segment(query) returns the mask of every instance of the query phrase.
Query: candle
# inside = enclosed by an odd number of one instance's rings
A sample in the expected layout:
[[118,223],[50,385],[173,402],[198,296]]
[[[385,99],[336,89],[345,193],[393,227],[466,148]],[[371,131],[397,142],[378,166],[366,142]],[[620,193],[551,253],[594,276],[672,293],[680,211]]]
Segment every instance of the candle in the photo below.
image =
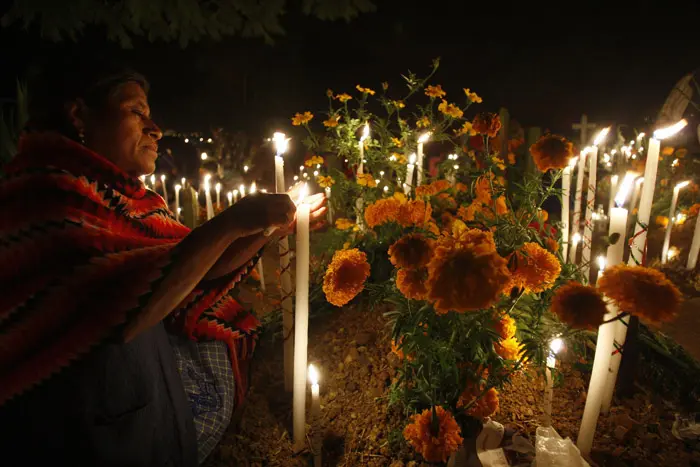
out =
[[262,256],[261,256],[256,265],[256,269],[260,278],[260,289],[264,292],[266,291],[266,287],[264,275],[264,271],[263,260]]
[[674,188],[668,217],[669,221],[666,227],[665,235],[662,250],[661,261],[664,265],[668,260],[668,256],[672,227],[674,223],[675,214],[679,193],[681,189],[689,185],[689,181],[679,182]]
[[214,211],[211,197],[210,188],[210,181],[211,175],[206,173],[204,180],[205,199],[207,216],[207,220],[213,219],[214,215]]
[[606,266],[606,257],[602,255],[599,255],[596,260],[598,265],[598,269],[597,278],[599,280],[603,273]]
[[562,257],[565,262],[567,258],[569,236],[569,224],[570,220],[569,215],[570,195],[571,177],[571,173],[576,163],[577,158],[572,158],[568,166],[564,168],[562,176],[562,209],[561,213],[562,231],[562,239],[563,243],[562,248]]
[[609,202],[608,213],[612,212],[611,211],[615,206],[615,194],[617,191],[617,187],[619,180],[619,175],[613,175],[611,176],[610,185],[610,191]]
[[183,177],[181,179],[181,184],[182,188],[185,188],[186,186],[186,179],[187,178]]
[[[282,316],[283,320],[284,362],[284,378],[285,390],[289,392],[293,389],[294,353],[294,337],[292,333],[294,319],[291,296],[292,292],[290,261],[290,251],[288,237],[282,237],[277,244],[280,257],[280,277]],[[275,148],[275,187],[276,193],[285,193],[284,166],[283,154],[287,151],[289,140],[284,133],[276,132],[272,137]],[[303,165],[299,169],[303,171]]]
[[206,160],[208,159],[208,154],[206,152],[202,152],[200,155],[201,160],[205,161]]
[[166,185],[165,181],[166,177],[163,173],[160,177],[161,182],[163,191],[163,197],[167,207],[168,204],[168,197]]
[[432,132],[427,132],[418,137],[417,162],[416,187],[422,184],[423,175],[423,171],[424,145],[430,138]]
[[246,173],[249,171],[249,167],[248,165],[244,165],[243,169],[245,174]]
[[150,177],[151,187],[151,188],[154,192],[156,188],[155,182],[156,184],[156,179],[155,175],[152,174]]
[[[610,322],[599,327],[593,367],[580,428],[577,440],[577,445],[582,454],[589,455],[591,450],[598,418],[600,413],[604,386],[607,378],[610,359],[613,347],[615,329]],[[617,316],[617,308],[612,304],[608,304],[608,312],[603,319],[607,321]]]
[[322,439],[320,427],[320,388],[318,383],[319,377],[318,372],[313,364],[310,364],[308,368],[309,381],[311,385],[311,425],[313,429],[312,448],[314,459],[314,463],[315,467],[321,467],[322,463],[321,451],[322,447]]
[[637,202],[639,201],[639,198],[641,187],[644,181],[644,177],[639,177],[635,182],[635,188],[633,193],[632,200],[629,206],[630,210],[634,210],[637,206]]
[[241,198],[245,197],[246,195],[245,187],[242,183],[239,187],[239,191]]
[[405,195],[409,195],[413,184],[413,179],[414,171],[416,160],[416,154],[414,153],[409,156],[409,162],[407,165],[407,169],[406,180],[403,186]]
[[296,261],[296,300],[294,326],[294,374],[293,397],[293,434],[295,447],[300,448],[304,445],[305,435],[306,381],[308,334],[308,319],[309,305],[308,301],[309,285],[309,228],[310,206],[303,201],[307,188],[305,183],[301,189],[297,210]]
[[180,219],[179,195],[179,193],[182,187],[182,185],[178,184],[176,184],[174,188],[175,188],[175,204],[176,220],[179,221]]
[[216,196],[217,210],[221,210],[221,183],[217,182],[215,186]]
[[357,173],[357,175],[363,175],[364,159],[364,141],[369,137],[370,131],[369,123],[366,123],[364,127],[362,135],[358,144],[359,150],[359,163]]
[[550,351],[547,360],[545,371],[546,380],[545,395],[545,426],[551,426],[552,398],[553,400],[553,381],[551,372],[556,366],[556,356],[563,346],[563,341],[559,338],[554,338],[550,344]]
[[229,191],[230,192],[227,192],[228,205],[229,207],[232,206],[233,202],[233,192]]
[[238,190],[234,189],[233,192],[233,201],[235,204],[238,200],[238,194],[239,194]]
[[645,183],[643,184],[634,235],[630,247],[630,256],[628,264],[633,265],[644,262],[646,245],[647,229],[648,224],[649,224],[656,180],[660,148],[660,141],[673,135],[680,131],[687,125],[687,121],[684,119],[669,127],[655,131],[653,135],[649,140],[649,146],[647,154],[644,177]]
[[257,191],[256,182],[252,182],[251,185],[249,192],[251,195],[256,193]]
[[697,263],[698,255],[700,252],[700,215],[698,215],[697,218],[690,250],[688,259],[687,264],[687,269],[694,269]]
[[331,196],[331,187],[326,187],[325,190],[325,194],[326,198],[328,201],[327,206],[328,212],[327,216],[329,225],[330,224],[331,226],[333,222],[333,217],[332,206],[330,202]]
[[590,259],[594,227],[593,220],[593,212],[595,208],[595,200],[597,180],[597,159],[599,146],[605,139],[611,128],[607,127],[602,130],[597,136],[592,149],[589,155],[589,172],[587,198],[582,252],[582,263],[584,276],[587,281],[590,280]]
[[[582,200],[583,182],[585,174],[585,165],[587,150],[584,149],[580,154],[578,158],[578,166],[576,184],[576,188],[574,206],[574,210],[571,227],[572,237],[572,247],[569,252],[569,262],[575,265],[576,261],[577,246],[580,242],[581,236],[579,232],[580,224]],[[574,240],[578,238],[578,242]]]

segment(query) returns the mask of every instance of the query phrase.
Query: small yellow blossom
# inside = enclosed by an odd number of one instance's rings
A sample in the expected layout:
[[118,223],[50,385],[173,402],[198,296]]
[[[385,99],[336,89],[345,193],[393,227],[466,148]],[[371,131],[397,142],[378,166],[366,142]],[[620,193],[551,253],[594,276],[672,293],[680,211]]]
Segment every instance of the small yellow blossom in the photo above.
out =
[[505,170],[505,166],[504,161],[503,159],[497,157],[493,157],[492,160],[492,161],[499,169],[504,170]]
[[429,118],[427,116],[423,116],[416,122],[416,126],[420,128],[425,128],[429,127],[431,123],[430,122]]
[[461,109],[455,105],[450,103],[443,99],[441,103],[438,107],[438,110],[444,114],[449,116],[453,118],[460,118],[464,115]]
[[394,152],[391,155],[390,159],[391,161],[402,165],[407,163],[407,159],[405,155],[400,153]]
[[333,96],[333,91],[331,89],[327,89],[326,93],[327,97],[332,98]]
[[389,86],[389,83],[387,82],[382,82],[382,87],[384,91],[388,90]]
[[441,98],[445,96],[446,92],[442,89],[441,85],[437,85],[433,86],[432,85],[428,85],[425,90],[425,94],[430,97],[433,98]]
[[371,174],[361,174],[357,176],[357,183],[362,186],[366,186],[371,188],[377,186],[376,182],[374,178]]
[[303,113],[296,113],[294,117],[292,118],[292,122],[293,126],[299,126],[308,124],[313,118],[314,117],[312,113],[308,111],[307,111],[302,114]]
[[342,103],[344,103],[352,99],[352,98],[353,97],[346,93],[341,93],[343,94],[336,95],[335,98],[336,99],[340,101]]
[[342,118],[338,115],[333,115],[335,116],[330,116],[328,119],[323,122],[323,125],[328,128],[333,128],[338,126],[340,118]]
[[324,163],[324,161],[323,157],[316,155],[314,155],[305,161],[304,164],[305,166],[310,167]]
[[478,93],[472,92],[471,92],[469,88],[464,88],[464,91],[467,97],[471,102],[478,103],[482,103],[483,101],[481,97],[476,94]]
[[329,188],[333,185],[335,184],[335,180],[332,177],[328,176],[319,175],[317,178],[317,182],[321,188]]
[[472,123],[468,121],[464,122],[463,126],[459,129],[455,129],[454,132],[456,136],[460,136],[468,134],[472,136],[476,135],[476,131],[472,128]]
[[365,88],[357,84],[356,89],[364,94],[375,95],[375,91],[369,88]]
[[391,140],[393,145],[400,148],[401,147],[403,146],[403,142],[399,139],[395,137],[392,137]]
[[335,225],[337,229],[342,230],[346,230],[352,228],[355,224],[356,223],[350,220],[351,219],[344,218],[340,218],[335,221]]
[[405,108],[405,105],[403,101],[401,100],[393,100],[389,102],[394,106],[399,109],[401,109]]

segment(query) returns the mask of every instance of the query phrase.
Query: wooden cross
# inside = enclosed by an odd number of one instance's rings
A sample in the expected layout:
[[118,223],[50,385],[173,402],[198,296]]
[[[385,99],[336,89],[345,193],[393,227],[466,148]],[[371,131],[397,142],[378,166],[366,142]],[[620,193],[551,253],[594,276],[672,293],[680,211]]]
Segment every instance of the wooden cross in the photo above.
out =
[[572,129],[580,131],[580,138],[581,148],[587,145],[588,141],[588,130],[593,130],[598,126],[594,123],[589,123],[588,121],[587,114],[582,114],[580,123],[576,123],[572,125]]

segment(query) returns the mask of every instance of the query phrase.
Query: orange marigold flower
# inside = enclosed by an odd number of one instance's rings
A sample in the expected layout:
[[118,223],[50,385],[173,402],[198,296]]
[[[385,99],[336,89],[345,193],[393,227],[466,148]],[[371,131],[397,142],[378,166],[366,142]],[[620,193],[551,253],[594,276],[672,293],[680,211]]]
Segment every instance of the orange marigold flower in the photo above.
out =
[[457,203],[455,199],[448,193],[440,193],[435,197],[443,204],[440,204],[448,209],[454,209],[457,207]]
[[323,157],[316,155],[314,155],[308,159],[304,162],[304,166],[311,167],[315,165],[323,164],[325,162],[324,161]]
[[413,269],[425,268],[430,260],[434,241],[420,234],[409,234],[404,236],[390,246],[388,251],[390,262],[398,268]]
[[359,85],[357,85],[356,88],[358,91],[364,94],[375,95],[375,91],[369,88],[365,88]]
[[343,218],[336,219],[335,224],[335,226],[340,230],[346,230],[352,228],[355,224],[356,223],[350,220],[351,219]]
[[495,137],[498,133],[501,127],[501,123],[498,114],[492,113],[480,113],[473,119],[472,125],[475,131],[479,134],[486,135],[490,137]]
[[523,350],[522,346],[519,342],[516,337],[512,337],[508,339],[503,339],[494,345],[495,350],[498,355],[505,360],[518,361],[522,354]]
[[482,98],[478,96],[476,92],[471,92],[469,88],[464,88],[464,90],[465,94],[470,101],[476,103],[481,103],[483,102]]
[[393,152],[390,157],[390,161],[392,161],[398,164],[404,165],[408,162],[406,157],[404,154],[400,153]]
[[675,316],[681,303],[681,294],[677,287],[661,272],[650,268],[639,266],[629,266],[622,264],[606,269],[597,283],[599,291],[615,302],[621,311],[630,313],[652,322],[664,322],[672,320]]
[[431,124],[429,118],[426,116],[424,116],[417,120],[416,125],[419,128],[426,128],[430,126]]
[[454,132],[456,136],[460,136],[468,134],[471,136],[473,136],[477,134],[475,130],[474,130],[471,122],[464,122],[463,126],[459,129],[455,129]]
[[509,152],[507,157],[508,159],[508,163],[511,165],[515,165],[516,163],[516,154],[512,152]]
[[392,198],[380,199],[366,207],[364,215],[368,227],[373,228],[379,225],[390,222],[396,222],[399,215],[399,210],[403,202],[393,197]]
[[340,115],[333,115],[335,116],[330,116],[327,120],[323,121],[323,125],[328,128],[334,128],[338,126],[339,125],[339,121],[341,117]]
[[437,236],[438,235],[440,234],[440,231],[436,223],[432,221],[429,221],[426,227],[426,231],[427,230],[431,233]]
[[549,215],[547,211],[539,208],[536,214],[536,218],[540,220],[540,223],[544,223],[548,220],[549,216]]
[[424,225],[432,219],[432,206],[424,201],[420,200],[413,200],[406,203],[402,203],[399,208],[397,219],[398,223],[403,226],[406,227],[413,225]]
[[536,243],[531,242],[523,245],[521,249],[515,253],[515,260],[513,266],[511,282],[511,287],[524,288],[527,293],[538,293],[551,288],[561,271],[561,265],[556,257]]
[[348,303],[363,290],[364,284],[370,273],[370,266],[367,260],[366,254],[355,248],[336,251],[327,269],[324,277],[323,288],[327,301],[336,306],[342,306]]
[[327,97],[332,98],[334,93],[333,92],[330,88],[328,89],[327,89],[326,93]]
[[601,295],[595,288],[572,281],[557,289],[551,303],[551,311],[563,322],[572,328],[593,330],[597,329],[604,320],[604,317],[607,311],[606,303]]
[[453,118],[462,118],[463,114],[462,110],[457,106],[453,104],[449,103],[443,99],[441,103],[438,106],[438,110],[444,114]]
[[412,361],[414,358],[412,354],[410,354],[406,356],[402,350],[401,347],[403,341],[403,337],[401,337],[398,343],[394,340],[392,338],[391,345],[391,351],[402,361],[405,357],[408,361]]
[[311,121],[313,119],[313,115],[311,112],[307,111],[303,113],[296,113],[294,117],[292,118],[292,122],[293,126],[299,126],[304,125]]
[[516,328],[516,324],[514,319],[507,314],[503,314],[502,316],[498,317],[494,324],[494,328],[501,338],[502,339],[509,339],[515,336]]
[[429,292],[429,299],[433,302],[436,313],[443,314],[450,311],[461,312],[474,311],[488,307],[495,302],[509,279],[509,273],[504,259],[494,252],[483,252],[481,248],[471,243],[455,242],[451,245],[445,242],[438,242],[433,257],[428,266],[429,274],[427,285]]
[[492,157],[492,163],[497,166],[500,170],[505,170],[505,165],[503,159],[496,157]]
[[545,243],[548,250],[554,254],[556,254],[559,250],[560,246],[558,242],[553,238],[550,237],[545,240]]
[[697,216],[700,212],[700,203],[694,203],[688,210],[688,217],[693,217]]
[[458,209],[457,214],[458,217],[467,222],[471,222],[475,220],[476,212],[482,212],[483,206],[481,202],[475,200],[468,206],[462,206]]
[[317,178],[317,181],[320,187],[324,188],[328,188],[335,184],[335,180],[332,177],[319,175]]
[[394,146],[399,147],[399,148],[403,146],[403,142],[398,138],[394,137],[391,137],[391,141]]
[[478,178],[475,184],[475,189],[476,199],[482,203],[486,204],[490,203],[492,198],[493,192],[491,186],[493,178],[493,174],[489,171],[488,175],[483,175]]
[[655,219],[655,224],[661,226],[665,228],[668,224],[669,222],[669,218],[665,216],[656,216]]
[[352,98],[353,97],[346,93],[342,93],[342,94],[337,95],[334,97],[342,103],[344,103],[352,99]]
[[430,184],[425,185],[421,185],[416,188],[416,195],[420,197],[423,196],[432,196],[437,194],[450,188],[451,185],[450,182],[444,179],[440,179]]
[[382,82],[382,88],[384,91],[388,90],[389,86],[389,83],[387,82]]
[[[467,415],[480,419],[484,419],[493,415],[499,410],[499,402],[498,393],[495,388],[490,388],[466,410]],[[470,387],[468,387],[459,398],[457,406],[458,408],[465,407],[474,401],[481,391],[475,393],[475,391]]]
[[441,98],[445,96],[446,92],[442,89],[441,85],[428,85],[425,90],[425,94],[428,96],[432,98]]
[[356,181],[359,185],[364,186],[370,187],[370,188],[378,186],[374,178],[371,174],[358,174],[357,177]]
[[573,156],[573,143],[561,136],[557,135],[544,135],[535,143],[530,148],[530,152],[537,167],[541,172],[545,172],[550,169],[562,169],[566,167]]
[[487,253],[492,253],[496,251],[496,245],[492,232],[467,227],[465,223],[459,220],[455,220],[452,226],[452,230],[450,234],[441,237],[437,240],[440,245],[452,248],[473,248],[478,254]]
[[455,186],[456,193],[457,192],[467,192],[468,190],[468,189],[467,185],[461,182],[457,182]]
[[401,100],[393,100],[389,102],[398,109],[406,108],[405,107],[405,103]]
[[[404,437],[409,444],[429,462],[446,462],[452,453],[456,452],[462,444],[463,440],[459,426],[451,413],[440,406],[436,406],[432,409],[426,409],[420,414],[412,415],[411,423],[406,426],[403,432]],[[434,415],[438,419],[433,423]]]
[[428,292],[425,280],[427,276],[427,272],[425,268],[416,270],[410,269],[399,269],[397,272],[396,281],[396,285],[398,289],[406,298],[416,300],[425,300]]

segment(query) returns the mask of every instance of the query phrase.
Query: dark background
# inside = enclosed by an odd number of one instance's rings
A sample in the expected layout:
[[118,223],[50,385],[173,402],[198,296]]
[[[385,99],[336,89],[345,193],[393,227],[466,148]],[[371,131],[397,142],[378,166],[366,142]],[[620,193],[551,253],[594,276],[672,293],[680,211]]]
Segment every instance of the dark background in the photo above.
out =
[[593,122],[641,125],[647,117],[653,119],[676,81],[700,65],[700,19],[689,2],[659,2],[647,6],[640,4],[565,2],[549,5],[524,2],[513,5],[496,1],[479,3],[456,1],[410,3],[396,0],[377,0],[377,13],[363,15],[351,22],[324,22],[291,12],[282,19],[287,35],[276,38],[275,45],[265,45],[261,39],[228,38],[192,44],[183,49],[177,44],[150,43],[137,40],[132,51],[107,42],[100,31],[87,31],[77,43],[52,44],[15,27],[0,31],[0,99],[13,98],[15,77],[22,76],[46,54],[99,54],[127,60],[146,75],[152,83],[151,103],[156,120],[165,127],[183,131],[206,131],[214,126],[266,135],[273,127],[288,126],[291,115],[300,110],[322,111],[326,105],[325,89],[352,92],[357,83],[377,89],[382,81],[390,81],[397,98],[403,93],[400,75],[410,69],[420,75],[428,72],[432,58],[442,57],[442,65],[434,82],[441,83],[455,101],[467,86],[484,97],[483,109],[497,111],[500,106],[509,108],[511,116],[526,126],[538,126],[572,136],[571,125],[585,112]]

